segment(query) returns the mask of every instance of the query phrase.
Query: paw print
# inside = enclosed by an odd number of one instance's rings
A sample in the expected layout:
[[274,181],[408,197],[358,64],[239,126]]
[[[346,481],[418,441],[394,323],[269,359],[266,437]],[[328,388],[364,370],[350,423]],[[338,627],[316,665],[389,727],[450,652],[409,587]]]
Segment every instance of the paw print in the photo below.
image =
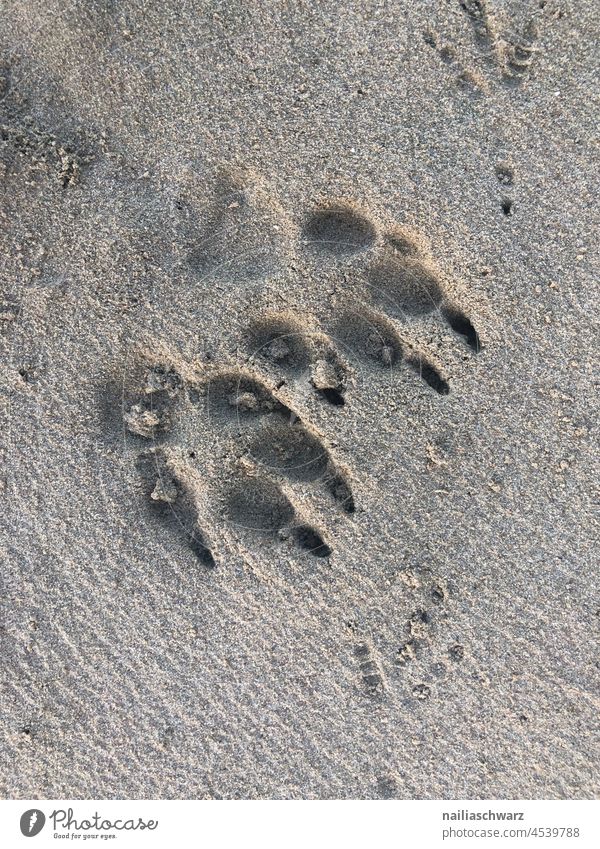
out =
[[207,417],[212,437],[218,436],[228,472],[221,471],[218,498],[220,516],[249,533],[258,534],[263,540],[271,538],[317,557],[328,557],[332,551],[320,530],[304,518],[286,490],[297,483],[317,488],[338,512],[348,516],[354,514],[355,506],[348,473],[336,461],[318,433],[309,426],[262,381],[249,371],[207,370],[203,380],[183,382],[178,372],[158,366],[146,370],[143,394],[126,407],[125,424],[131,434],[152,442],[152,448],[139,454],[138,463],[154,513],[183,534],[193,552],[205,566],[216,566],[213,547],[202,527],[198,502],[198,482],[194,473],[195,450],[185,450],[183,462],[180,447],[196,444],[197,434],[206,430],[199,420]]
[[238,171],[226,189],[223,183],[210,222],[218,229],[190,246],[187,257],[189,275],[214,276],[236,285],[259,286],[288,264],[294,269],[303,262],[317,268],[324,263],[355,281],[352,293],[345,292],[343,308],[318,318],[289,310],[250,312],[239,342],[244,364],[178,362],[176,357],[142,361],[124,398],[124,423],[132,439],[139,440],[138,467],[148,503],[154,515],[185,538],[193,554],[208,568],[217,564],[219,527],[232,527],[245,538],[255,537],[260,545],[327,559],[334,551],[334,527],[357,516],[352,473],[337,457],[332,442],[316,428],[301,399],[308,397],[330,411],[334,421],[351,402],[357,373],[369,365],[388,372],[410,368],[439,396],[450,393],[449,376],[419,342],[420,332],[431,323],[444,326],[474,355],[481,349],[479,336],[434,261],[423,237],[398,227],[384,228],[352,202],[327,202],[309,211],[293,239],[287,222],[255,175],[245,182]]
[[415,341],[415,328],[431,319],[445,323],[462,338],[473,352],[479,352],[481,345],[479,337],[471,322],[445,289],[443,276],[435,264],[424,239],[399,227],[393,228],[380,236],[374,223],[350,204],[337,204],[313,212],[307,220],[304,232],[306,243],[318,252],[326,252],[338,257],[365,252],[373,253],[364,272],[365,280],[364,290],[355,297],[357,304],[343,310],[333,325],[334,336],[360,359],[388,369],[405,363],[438,393],[444,395],[450,392],[449,382],[433,359],[427,356]]

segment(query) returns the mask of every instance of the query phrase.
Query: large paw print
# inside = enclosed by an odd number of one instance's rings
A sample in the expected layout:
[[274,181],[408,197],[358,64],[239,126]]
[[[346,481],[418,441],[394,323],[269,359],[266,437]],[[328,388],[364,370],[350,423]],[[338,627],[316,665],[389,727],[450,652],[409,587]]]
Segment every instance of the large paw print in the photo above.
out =
[[314,524],[305,520],[286,492],[286,484],[300,483],[320,490],[338,512],[348,515],[354,513],[354,500],[347,472],[337,463],[317,432],[303,422],[266,384],[249,371],[216,370],[207,372],[200,380],[189,379],[185,384],[177,372],[161,367],[149,367],[146,371],[141,394],[126,406],[125,422],[130,433],[153,442],[152,448],[140,454],[138,466],[147,485],[147,494],[156,514],[184,534],[193,552],[207,566],[215,566],[213,548],[201,526],[197,497],[196,450],[190,450],[202,433],[216,451],[216,440],[225,460],[218,476],[219,514],[247,532],[275,538],[318,557],[327,557],[332,550]]
[[[205,566],[216,566],[215,530],[225,522],[246,536],[258,537],[261,545],[274,545],[324,558],[333,554],[332,530],[323,531],[321,514],[330,526],[356,513],[351,474],[339,461],[325,438],[290,399],[310,393],[319,401],[338,409],[350,403],[356,363],[368,363],[388,371],[408,365],[440,396],[450,392],[449,378],[419,344],[419,328],[432,321],[450,328],[474,354],[480,350],[480,339],[470,319],[463,313],[435,265],[424,240],[399,228],[383,229],[351,203],[328,203],[310,211],[295,242],[308,263],[329,260],[337,267],[352,268],[358,282],[349,306],[318,319],[287,310],[250,315],[240,343],[247,353],[245,367],[208,364],[201,366],[162,361],[142,363],[124,405],[124,420],[129,433],[152,444],[139,454],[138,465],[154,513],[186,538],[191,550]],[[241,263],[231,270],[237,284],[242,276],[253,284],[284,263],[287,253],[270,258],[270,250],[280,244],[276,215],[262,217],[264,226],[249,233],[238,224],[232,229],[247,235]],[[190,255],[191,270],[221,274],[239,258],[229,241],[221,239],[204,249],[201,261],[196,248]],[[238,186],[236,200],[226,197],[228,211],[252,223],[252,211]],[[233,232],[224,215],[225,233]]]
[[[363,291],[353,292],[353,306],[342,309],[329,324],[330,333],[343,348],[359,358],[387,369],[406,364],[437,392],[444,395],[450,392],[449,382],[440,367],[418,342],[418,325],[432,321],[440,321],[450,327],[477,354],[481,347],[479,336],[470,320],[445,289],[442,275],[436,267],[424,240],[398,227],[380,234],[374,223],[351,204],[333,204],[313,211],[306,220],[303,233],[305,246],[316,254],[328,254],[341,261],[355,254],[368,254],[367,266],[357,269],[357,275],[365,275]],[[286,314],[259,317],[249,330],[254,350],[265,359],[277,362],[281,370],[293,374],[311,368],[311,382],[327,401],[342,406],[349,368],[336,352],[332,341],[325,334],[305,331],[306,321]]]

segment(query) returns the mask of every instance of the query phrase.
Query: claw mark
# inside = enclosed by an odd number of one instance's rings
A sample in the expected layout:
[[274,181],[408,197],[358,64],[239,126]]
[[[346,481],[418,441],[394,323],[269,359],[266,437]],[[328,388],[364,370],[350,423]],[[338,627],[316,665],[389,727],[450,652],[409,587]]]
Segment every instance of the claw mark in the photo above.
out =
[[407,361],[408,364],[415,373],[440,395],[448,395],[450,391],[449,384],[432,363],[429,362],[419,355],[413,355]]
[[464,337],[466,342],[475,353],[479,353],[482,347],[478,334],[470,320],[462,313],[456,309],[448,308],[444,308],[443,314],[451,329],[458,334]]

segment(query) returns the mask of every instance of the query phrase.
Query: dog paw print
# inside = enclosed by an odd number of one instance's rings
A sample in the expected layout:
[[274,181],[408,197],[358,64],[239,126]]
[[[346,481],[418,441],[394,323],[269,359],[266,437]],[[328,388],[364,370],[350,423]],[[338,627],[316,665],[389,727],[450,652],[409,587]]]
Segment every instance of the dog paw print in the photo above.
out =
[[[209,568],[218,562],[218,528],[234,526],[244,535],[257,537],[260,545],[272,545],[326,559],[334,552],[334,525],[357,517],[352,474],[336,456],[335,443],[316,428],[307,396],[329,409],[331,429],[336,428],[336,416],[346,415],[365,365],[387,370],[408,366],[438,395],[448,395],[451,383],[440,365],[419,341],[424,327],[431,322],[450,330],[473,355],[480,350],[479,336],[430,255],[425,240],[400,228],[384,228],[352,203],[325,203],[307,214],[292,250],[287,227],[283,227],[262,188],[253,183],[248,192],[240,185],[222,201],[234,220],[219,238],[190,253],[190,267],[221,275],[228,264],[232,280],[259,286],[261,278],[286,262],[294,249],[299,263],[330,263],[352,273],[354,290],[343,293],[341,304],[332,304],[331,315],[299,315],[288,309],[250,314],[239,342],[246,354],[244,364],[147,362],[136,377],[124,403],[124,423],[130,435],[149,444],[137,461],[152,512],[184,536],[197,558]],[[246,232],[242,261],[229,243],[230,234],[240,231],[240,213],[251,226],[250,237]],[[252,213],[257,201],[262,210],[261,227],[256,228]]]
[[313,211],[307,220],[304,231],[305,240],[315,251],[341,257],[352,254],[368,253],[367,267],[360,270],[365,280],[361,291],[354,291],[351,306],[342,306],[331,325],[333,335],[360,360],[388,369],[404,364],[413,370],[440,395],[449,394],[450,388],[447,377],[419,343],[418,327],[432,320],[441,321],[460,337],[475,354],[481,347],[479,336],[470,320],[451,296],[423,238],[398,227],[380,233],[374,222],[363,213],[351,205],[338,204]]
[[351,267],[360,285],[344,295],[329,317],[322,317],[330,333],[325,333],[305,316],[296,316],[288,311],[261,315],[249,323],[246,334],[246,348],[250,361],[267,370],[273,380],[281,379],[279,384],[310,383],[315,392],[332,405],[344,407],[353,369],[346,359],[388,370],[406,365],[441,396],[450,393],[449,380],[442,367],[419,341],[419,329],[432,323],[448,327],[475,354],[481,350],[480,338],[471,321],[448,290],[424,240],[400,228],[381,232],[373,221],[351,204],[333,204],[314,210],[306,219],[302,234],[304,246],[319,261],[325,256],[341,264],[359,254],[365,260],[359,268]]
[[350,370],[326,334],[309,329],[303,321],[289,312],[279,312],[259,316],[248,325],[245,337],[245,346],[249,353],[249,362],[258,364],[273,375],[274,379],[285,378],[280,383],[298,383],[307,378],[315,392],[324,400],[335,406],[344,406]]
[[[145,486],[145,496],[154,515],[182,535],[200,562],[209,567],[217,565],[214,546],[204,527],[203,512],[199,507],[198,496],[202,488],[198,472],[200,461],[218,450],[222,452],[224,465],[208,474],[216,481],[211,493],[214,501],[213,524],[219,524],[223,519],[264,542],[270,540],[319,558],[327,557],[333,552],[322,533],[294,502],[293,484],[314,488],[340,514],[350,516],[356,510],[349,475],[335,459],[318,433],[307,424],[260,379],[248,371],[216,370],[184,381],[174,369],[162,366],[151,366],[146,369],[141,391],[124,406],[124,422],[130,434],[149,443],[149,448],[138,455],[138,468]],[[198,443],[198,433],[205,437],[200,450],[189,447]]]

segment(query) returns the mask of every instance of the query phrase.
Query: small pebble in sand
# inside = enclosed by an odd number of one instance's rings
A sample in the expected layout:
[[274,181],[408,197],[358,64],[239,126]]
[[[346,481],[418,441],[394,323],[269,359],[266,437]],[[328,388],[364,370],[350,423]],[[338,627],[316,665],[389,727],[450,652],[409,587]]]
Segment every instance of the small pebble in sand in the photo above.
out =
[[152,500],[171,504],[175,502],[178,495],[178,491],[174,481],[170,478],[160,477],[157,480],[154,488],[150,496]]
[[313,365],[311,369],[311,380],[314,386],[317,390],[336,389],[340,389],[340,380],[333,364],[323,359],[318,359]]
[[414,640],[409,640],[399,648],[396,655],[396,663],[402,666],[406,665],[415,658],[415,644]]
[[423,701],[429,699],[431,694],[431,688],[425,684],[419,684],[413,687],[413,695],[419,700]]
[[237,395],[231,396],[229,400],[230,405],[237,408],[242,411],[258,411],[260,406],[259,400],[255,394],[251,392],[244,392]]
[[266,352],[269,358],[277,362],[283,361],[289,357],[291,353],[290,348],[283,339],[277,338],[266,346]]
[[160,424],[160,419],[156,411],[144,409],[140,404],[134,404],[124,416],[124,420],[130,432],[145,437],[150,437],[154,436],[155,430]]
[[169,397],[174,397],[180,389],[182,384],[181,377],[175,371],[165,369],[161,367],[156,367],[147,372],[144,389],[146,394],[150,394],[160,391],[166,391]]

